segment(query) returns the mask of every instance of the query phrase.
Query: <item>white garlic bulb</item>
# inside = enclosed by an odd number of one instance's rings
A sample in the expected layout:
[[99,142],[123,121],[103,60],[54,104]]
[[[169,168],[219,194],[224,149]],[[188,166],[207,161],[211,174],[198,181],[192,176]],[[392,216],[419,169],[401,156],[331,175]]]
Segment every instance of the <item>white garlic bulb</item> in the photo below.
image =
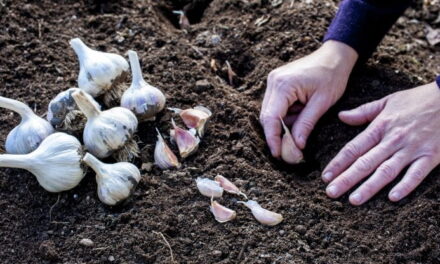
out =
[[218,222],[223,223],[230,221],[236,218],[236,212],[222,205],[216,201],[214,201],[211,197],[211,203],[210,210]]
[[[55,98],[50,101],[48,108],[47,119],[51,124],[54,127],[58,130],[72,132],[83,131],[86,121],[86,116],[80,111],[73,98],[72,93],[76,91],[80,91],[80,88],[71,88],[67,90],[59,93]],[[86,93],[86,95],[93,104],[99,109],[101,109],[101,107],[90,95]]]
[[298,164],[303,162],[304,160],[302,151],[297,147],[291,134],[289,129],[287,127],[282,119],[281,118],[282,127],[283,125],[284,134],[282,140],[282,144],[281,157],[286,163],[291,164]]
[[137,128],[138,122],[136,117],[130,110],[120,107],[116,107],[103,111],[99,110],[89,99],[84,91],[75,91],[72,95],[77,105],[87,118],[87,121],[84,129],[83,136],[84,143],[88,151],[95,156],[99,158],[106,158],[113,154],[118,161],[125,161],[130,160],[137,156],[139,151],[137,144],[132,138]]
[[139,169],[133,164],[126,162],[120,162],[113,164],[107,164],[100,161],[92,155],[87,152],[82,160],[96,172],[96,179],[98,186],[98,198],[104,203],[108,205],[114,205],[126,199],[130,196],[141,179],[141,175]]
[[217,175],[215,178],[215,182],[216,182],[227,192],[239,195],[241,195],[246,199],[247,199],[247,195],[240,191],[240,190],[237,186],[230,181],[228,179],[221,175]]
[[171,120],[173,128],[170,132],[170,134],[174,140],[178,147],[180,155],[183,159],[194,153],[197,151],[200,141],[200,140],[196,135],[195,137],[195,132],[192,130],[186,130],[179,127],[175,124],[174,119]]
[[199,191],[202,195],[209,197],[213,197],[217,198],[222,196],[224,190],[220,185],[218,182],[205,178],[200,178],[199,176],[196,180],[196,184]]
[[252,200],[248,200],[250,201],[244,202],[239,201],[238,203],[242,203],[243,204],[250,209],[253,215],[256,219],[258,221],[262,224],[272,226],[279,224],[283,220],[283,216],[282,215],[268,210],[261,207],[258,203],[258,202]]
[[38,148],[29,154],[19,155],[14,155],[6,154],[0,155],[0,167],[4,167],[19,168],[27,170],[35,175],[40,185],[49,192],[59,192],[68,190],[73,188],[79,184],[85,174],[81,166],[82,150],[81,143],[74,137],[64,133],[58,132],[50,135],[42,141]]
[[37,115],[25,104],[19,101],[0,96],[0,107],[9,109],[17,113],[21,116],[21,123],[13,129],[8,135],[6,139],[5,146],[6,152],[12,154],[26,154],[31,152],[36,149],[45,138],[54,132],[53,127],[45,120]]
[[155,163],[159,168],[164,169],[179,168],[181,165],[178,160],[174,153],[173,153],[164,140],[158,129],[156,127],[157,135],[157,140],[154,152],[154,159]]
[[191,129],[196,129],[197,132],[199,137],[203,137],[205,129],[206,124],[211,117],[212,116],[212,112],[207,108],[203,106],[196,106],[196,107],[183,110],[178,108],[167,108],[170,110],[180,115],[180,116],[187,127]]
[[148,120],[150,121],[155,120],[155,115],[164,109],[166,99],[163,93],[157,88],[152,86],[146,82],[143,78],[138,56],[136,52],[130,50],[128,53],[132,74],[132,81],[131,85],[124,93],[121,99],[121,106],[131,110],[135,113],[139,120]]
[[94,97],[104,94],[104,100],[106,104],[111,102],[112,100],[119,99],[125,89],[123,83],[127,77],[129,66],[127,61],[121,56],[117,54],[97,51],[88,47],[78,38],[70,39],[70,44],[78,57],[80,66],[80,70],[78,78],[78,87]]

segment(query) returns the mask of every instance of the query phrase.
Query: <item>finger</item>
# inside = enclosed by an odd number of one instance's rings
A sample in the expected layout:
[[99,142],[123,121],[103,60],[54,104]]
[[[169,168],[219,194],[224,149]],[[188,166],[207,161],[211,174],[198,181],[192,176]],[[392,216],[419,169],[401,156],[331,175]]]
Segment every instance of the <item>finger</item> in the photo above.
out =
[[382,126],[377,125],[373,122],[366,130],[361,133],[343,147],[340,151],[329,163],[323,171],[322,177],[323,181],[328,182],[332,180],[338,175],[348,168],[352,163],[369,150],[378,144],[382,140],[383,128]]
[[294,138],[295,142],[300,149],[304,149],[306,144],[307,139],[320,117],[328,110],[328,104],[319,96],[313,96],[310,100],[305,106],[303,110],[302,110],[293,126],[292,130],[292,134]]
[[345,123],[351,125],[361,125],[372,121],[383,109],[385,105],[386,101],[386,97],[379,100],[364,104],[354,109],[346,111],[339,112],[339,118]]
[[424,180],[429,173],[436,165],[430,158],[426,157],[422,157],[413,162],[400,182],[390,191],[389,195],[389,199],[394,202],[396,202],[407,196],[409,194]]
[[262,104],[261,111],[262,112],[267,108],[267,104],[271,96],[273,85],[273,78],[271,74],[269,74],[267,80],[266,90],[265,93]]
[[287,116],[283,118],[283,120],[287,127],[291,127],[297,119],[298,118],[298,114],[290,114],[290,115],[288,114]]
[[390,144],[384,142],[378,145],[370,150],[364,155],[357,159],[347,170],[342,173],[331,182],[328,186],[326,190],[328,196],[332,198],[336,198],[342,195],[353,187],[363,179],[373,172],[381,163],[395,153],[397,147],[390,146]]
[[373,175],[351,194],[349,198],[351,204],[356,205],[360,205],[366,202],[388,184],[395,179],[400,172],[407,166],[410,161],[408,153],[400,151],[395,154],[389,159],[382,163],[376,170]]

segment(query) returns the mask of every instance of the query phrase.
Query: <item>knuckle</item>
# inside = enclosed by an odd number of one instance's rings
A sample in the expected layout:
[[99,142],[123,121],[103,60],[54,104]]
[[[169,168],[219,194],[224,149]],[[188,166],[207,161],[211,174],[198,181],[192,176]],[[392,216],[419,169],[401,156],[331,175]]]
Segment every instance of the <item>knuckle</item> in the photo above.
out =
[[382,164],[378,169],[378,173],[383,177],[390,181],[394,179],[397,173],[395,168],[387,164]]
[[373,194],[376,192],[376,188],[372,183],[366,182],[362,185],[362,190],[364,193],[366,197],[370,197],[374,195]]
[[301,125],[305,128],[305,130],[311,131],[309,130],[312,130],[314,126],[314,122],[308,119],[304,119],[301,121]]
[[360,154],[360,153],[359,149],[357,145],[351,142],[349,142],[345,147],[343,153],[345,157],[352,159],[350,158],[355,158],[359,156]]
[[341,177],[340,181],[341,185],[348,189],[349,188],[353,185],[354,185],[352,179],[350,177],[346,176],[342,177]]
[[357,170],[361,172],[370,172],[372,169],[372,164],[370,159],[365,157],[360,157],[355,164],[356,171]]
[[411,176],[411,179],[418,183],[422,181],[425,177],[425,172],[421,169],[414,169],[411,173],[410,178]]
[[278,72],[275,68],[275,70],[272,70],[268,75],[268,81],[270,82],[274,80],[274,78],[275,80],[278,74]]
[[405,138],[407,133],[403,130],[399,130],[395,132],[391,136],[389,144],[394,146],[395,145],[399,145],[403,142]]

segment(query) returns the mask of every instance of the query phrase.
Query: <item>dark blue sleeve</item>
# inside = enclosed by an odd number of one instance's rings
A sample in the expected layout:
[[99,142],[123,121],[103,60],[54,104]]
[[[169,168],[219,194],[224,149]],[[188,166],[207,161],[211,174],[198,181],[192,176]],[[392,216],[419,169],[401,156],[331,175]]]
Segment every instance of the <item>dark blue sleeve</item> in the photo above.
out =
[[331,24],[324,38],[324,41],[331,40],[336,40],[344,43],[355,49],[359,55],[361,60],[367,59],[374,51],[384,36],[399,17],[410,4],[411,0],[343,0],[336,15]]

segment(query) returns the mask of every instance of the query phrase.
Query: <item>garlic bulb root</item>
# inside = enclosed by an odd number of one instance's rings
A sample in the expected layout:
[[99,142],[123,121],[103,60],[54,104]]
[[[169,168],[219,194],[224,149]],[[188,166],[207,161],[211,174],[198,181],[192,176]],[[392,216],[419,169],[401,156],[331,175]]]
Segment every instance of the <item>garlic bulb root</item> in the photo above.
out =
[[14,154],[26,154],[35,150],[45,138],[55,131],[49,122],[38,116],[25,104],[19,101],[0,96],[0,107],[9,109],[17,113],[21,116],[21,120],[20,124],[10,131],[6,139],[5,146],[7,153]]
[[282,138],[282,144],[281,157],[286,163],[291,164],[298,164],[304,162],[303,155],[302,151],[297,147],[291,134],[289,129],[287,127],[282,119],[283,118],[280,118],[284,132],[284,134]]
[[115,151],[112,155],[113,158],[118,161],[131,161],[139,157],[140,151],[139,146],[137,142],[133,137],[132,139],[128,140],[123,147]]
[[282,222],[283,221],[283,217],[282,215],[268,210],[261,207],[258,202],[251,200],[250,200],[246,202],[241,201],[237,202],[243,204],[250,209],[252,213],[256,220],[262,224],[270,226],[274,226]]
[[112,83],[112,85],[102,97],[103,102],[105,106],[110,107],[120,106],[120,101],[124,93],[128,88],[129,86],[127,85],[128,73],[128,72],[123,71],[121,75],[116,78]]
[[178,168],[182,167],[176,156],[171,150],[168,146],[157,128],[156,127],[157,135],[157,139],[155,148],[154,153],[154,159],[155,163],[159,168],[164,169]]
[[236,218],[236,212],[233,210],[228,208],[213,200],[213,198],[211,198],[211,203],[210,210],[214,216],[217,222],[224,223],[232,220]]
[[206,178],[202,178],[198,177],[196,180],[196,184],[199,191],[204,196],[212,198],[213,197],[218,198],[216,197],[221,197],[223,194],[224,189],[222,188],[218,182]]
[[0,167],[4,167],[19,168],[27,170],[35,175],[40,185],[46,190],[50,192],[59,192],[69,190],[77,186],[85,175],[81,162],[82,156],[82,147],[80,142],[74,137],[65,133],[57,132],[44,139],[36,150],[28,154],[20,155],[14,155],[6,154],[0,155]]

